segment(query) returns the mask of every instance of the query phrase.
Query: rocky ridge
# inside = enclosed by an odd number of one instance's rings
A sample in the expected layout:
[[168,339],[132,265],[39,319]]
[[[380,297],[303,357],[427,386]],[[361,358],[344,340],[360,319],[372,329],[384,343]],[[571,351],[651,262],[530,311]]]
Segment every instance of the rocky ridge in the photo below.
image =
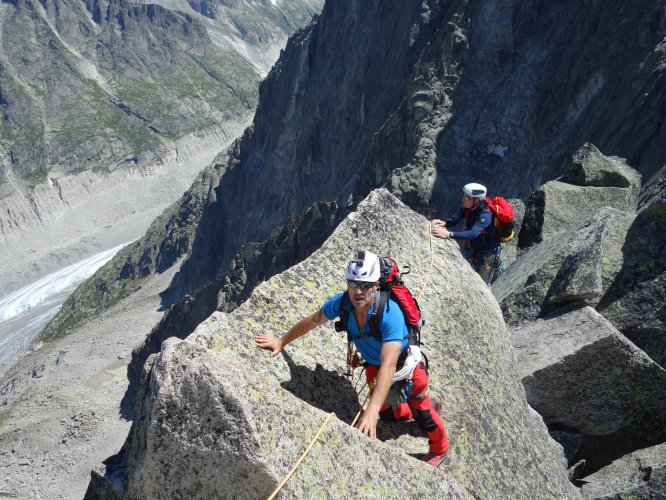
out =
[[[112,498],[150,496],[189,496],[198,491],[216,491],[238,497],[265,496],[274,488],[327,413],[335,411],[337,419],[283,490],[287,496],[311,495],[318,490],[380,498],[419,494],[430,496],[449,491],[455,496],[467,490],[475,497],[534,494],[540,497],[577,498],[577,492],[567,479],[562,451],[551,441],[541,420],[526,404],[500,314],[489,291],[467,265],[452,242],[429,242],[427,220],[415,214],[384,190],[378,190],[356,208],[312,256],[255,288],[250,298],[231,314],[215,313],[184,341],[168,340],[162,352],[148,361],[135,423],[123,451],[104,472],[110,483],[99,477],[90,484],[89,499],[99,495],[100,488],[114,491]],[[445,395],[444,418],[451,439],[450,460],[434,472],[404,454],[424,452],[428,442],[416,431],[401,424],[383,426],[382,443],[374,443],[344,425],[352,421],[362,395],[344,375],[344,341],[329,326],[298,341],[273,361],[253,344],[253,335],[261,331],[279,333],[342,286],[339,276],[346,256],[358,245],[392,255],[411,266],[410,287],[423,292],[420,296],[428,322],[425,339],[432,372],[432,392]],[[387,476],[387,484],[378,490],[374,482],[388,471],[407,466],[421,480],[395,483]],[[365,466],[344,466],[349,455],[378,458]],[[480,305],[488,312],[483,318],[474,313]],[[365,467],[373,469],[372,479],[366,478]]]
[[[583,486],[589,482],[596,485],[587,492],[614,491],[618,497],[630,491],[663,491],[658,475],[645,474],[640,481],[613,479],[614,474],[625,475],[623,465],[609,466],[612,461],[627,462],[623,456],[641,449],[660,446],[666,439],[662,420],[666,407],[666,372],[664,368],[664,341],[666,330],[663,315],[664,280],[662,235],[664,222],[663,168],[648,182],[639,195],[639,176],[628,168],[624,160],[606,157],[593,146],[588,144],[572,155],[571,163],[561,181],[551,181],[540,188],[528,199],[520,241],[532,243],[493,285],[493,291],[511,328],[511,341],[516,350],[529,403],[541,414],[553,437],[563,445],[574,475]],[[625,204],[623,211],[601,204],[610,199]],[[584,158],[585,182],[570,173],[581,170],[580,158]],[[555,191],[571,193],[564,197],[552,196]],[[633,193],[628,197],[619,193],[619,188]],[[596,471],[607,466],[609,470],[597,476]],[[606,197],[604,190],[616,193],[615,197]],[[637,211],[635,201],[645,200]],[[586,184],[596,184],[593,192]]]

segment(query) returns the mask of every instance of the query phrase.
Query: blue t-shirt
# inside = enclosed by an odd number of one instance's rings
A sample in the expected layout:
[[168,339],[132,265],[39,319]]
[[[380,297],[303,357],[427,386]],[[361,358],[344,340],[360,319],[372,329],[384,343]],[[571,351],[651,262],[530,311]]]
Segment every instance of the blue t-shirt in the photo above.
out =
[[[398,304],[389,298],[388,310],[385,309],[379,327],[382,337],[381,343],[371,335],[369,323],[377,305],[376,303],[371,306],[363,330],[359,332],[353,309],[353,305],[350,299],[347,305],[349,312],[347,329],[356,347],[366,362],[376,366],[381,365],[381,348],[383,342],[397,341],[402,343],[401,352],[408,345],[408,333],[403,314]],[[323,304],[322,309],[327,319],[332,320],[340,316],[340,310],[343,293],[339,293],[328,300]]]

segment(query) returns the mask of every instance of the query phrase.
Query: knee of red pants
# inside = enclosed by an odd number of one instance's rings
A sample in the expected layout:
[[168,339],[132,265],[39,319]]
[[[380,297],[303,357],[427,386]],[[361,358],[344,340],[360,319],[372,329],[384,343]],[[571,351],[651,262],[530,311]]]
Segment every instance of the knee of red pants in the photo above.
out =
[[[395,420],[409,420],[413,418],[412,411],[407,403],[402,403],[396,408],[392,408],[392,412],[393,416]],[[382,411],[387,412],[391,407],[385,403],[380,411],[380,417],[382,412]],[[386,419],[388,421],[390,420]]]
[[[398,408],[391,410],[390,405],[383,405],[380,411],[380,417],[385,421],[416,419],[416,410],[427,411],[431,423],[429,426],[426,421],[424,426],[433,429],[429,431],[422,428],[422,423],[417,420],[417,424],[424,430],[428,436],[430,444],[429,451],[438,454],[445,454],[448,450],[448,440],[443,422],[440,416],[435,410],[429,397],[426,397],[420,400],[410,400],[409,404],[405,403],[401,404]],[[413,391],[413,395],[423,394],[428,387],[428,375],[420,364],[415,370],[412,377]],[[371,366],[366,367],[366,379],[369,383],[375,378],[378,372],[378,367]]]
[[411,410],[407,403],[403,403],[397,408],[393,408],[390,406],[385,404],[381,407],[380,412],[380,417],[382,421],[387,422],[393,422],[399,420],[409,420],[413,418]]
[[443,421],[432,405],[430,398],[424,398],[424,400],[418,401],[410,401],[415,420],[420,428],[428,435],[430,442],[430,451],[437,454],[445,454],[448,449],[448,440]]
[[[442,418],[436,411],[429,396],[421,399],[410,399],[409,405],[410,405],[414,418],[421,429],[426,432],[430,440],[430,451],[439,454],[444,454],[448,449],[448,440]],[[413,376],[413,397],[422,394],[428,389],[429,381],[428,375],[423,367],[419,365],[415,370]]]

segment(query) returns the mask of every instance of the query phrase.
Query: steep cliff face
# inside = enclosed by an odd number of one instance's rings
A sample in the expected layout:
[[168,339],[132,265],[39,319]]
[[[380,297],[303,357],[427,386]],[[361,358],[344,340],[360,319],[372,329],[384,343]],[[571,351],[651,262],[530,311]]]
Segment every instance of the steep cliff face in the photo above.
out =
[[[289,42],[284,54],[260,88],[260,103],[253,127],[248,129],[232,154],[228,170],[215,191],[215,201],[207,206],[204,215],[205,223],[200,226],[199,241],[194,243],[193,258],[212,269],[229,260],[238,245],[247,240],[261,240],[274,227],[282,223],[288,215],[297,213],[314,201],[343,199],[348,203],[358,170],[372,138],[403,98],[413,65],[432,34],[435,20],[423,17],[420,6],[398,2],[350,2],[345,5],[327,4],[317,24],[296,34]],[[180,274],[185,289],[192,289],[205,280],[197,268],[187,268]]]
[[[183,293],[193,293],[226,270],[240,244],[264,240],[272,229],[319,200],[351,205],[381,184],[420,213],[441,214],[454,208],[461,184],[471,180],[485,182],[493,193],[527,196],[537,184],[563,174],[568,156],[590,139],[607,155],[623,157],[646,178],[665,162],[663,118],[666,99],[664,91],[666,15],[664,1],[634,4],[585,2],[520,2],[508,0],[473,2],[430,0],[419,5],[401,2],[357,1],[327,4],[317,22],[294,35],[277,64],[261,86],[259,103],[253,124],[229,151],[229,160],[217,167],[221,175],[197,208],[194,224],[187,222],[189,209],[182,204],[168,224],[188,228],[188,245],[174,244],[170,238],[159,238],[161,244],[139,247],[122,267],[133,277],[174,262],[180,255],[190,255],[172,285],[169,301],[179,300]],[[158,230],[147,237],[153,242],[158,239]]]
[[226,172],[204,214],[191,256],[176,284],[189,291],[205,281],[203,269],[217,270],[225,266],[241,242],[262,239],[271,229],[316,200],[333,200],[352,204],[376,186],[385,185],[413,207],[426,212],[451,205],[464,181],[478,180],[507,195],[525,195],[540,182],[561,175],[565,158],[589,139],[607,154],[620,155],[647,177],[665,162],[663,147],[664,71],[664,2],[601,4],[594,2],[447,2],[434,0],[417,5],[400,2],[366,2],[328,3],[316,24],[292,37],[284,54],[260,88],[260,101],[253,126],[236,146]]

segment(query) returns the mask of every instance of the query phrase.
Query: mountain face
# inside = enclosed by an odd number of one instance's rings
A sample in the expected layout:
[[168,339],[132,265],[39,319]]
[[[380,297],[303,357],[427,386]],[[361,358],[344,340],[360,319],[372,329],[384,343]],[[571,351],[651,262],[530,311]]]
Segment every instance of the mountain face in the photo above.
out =
[[491,193],[522,197],[543,181],[561,175],[567,158],[584,142],[591,141],[607,154],[623,157],[648,179],[666,160],[663,120],[666,108],[664,61],[666,57],[664,1],[600,6],[597,2],[528,3],[512,1],[475,2],[431,1],[417,5],[395,2],[327,3],[317,23],[296,34],[260,90],[260,100],[254,123],[233,151],[226,172],[215,191],[215,200],[206,207],[191,256],[176,284],[189,291],[197,288],[206,269],[224,268],[240,243],[264,238],[271,229],[317,200],[336,200],[343,204],[355,203],[373,188],[382,185],[421,212],[452,211],[462,184],[473,179],[489,185]]
[[[524,197],[542,182],[561,175],[571,154],[586,142],[592,142],[605,154],[624,158],[647,179],[666,162],[664,118],[665,114],[666,2],[644,1],[637,4],[585,2],[520,2],[513,0],[474,2],[431,0],[417,4],[394,1],[327,3],[317,21],[294,35],[270,74],[262,83],[254,123],[229,151],[229,158],[215,168],[221,173],[218,184],[208,186],[205,205],[197,210],[196,227],[189,225],[189,243],[175,248],[168,238],[161,240],[159,252],[140,245],[124,266],[124,279],[145,277],[146,270],[173,263],[176,255],[190,255],[172,284],[171,300],[196,291],[226,269],[240,245],[250,241],[262,241],[275,228],[317,201],[333,201],[352,206],[372,189],[382,185],[419,212],[442,216],[456,207],[461,185],[472,180],[488,185],[491,193]],[[187,211],[181,207],[170,224],[187,225]]]
[[51,170],[73,173],[86,169],[111,169],[122,163],[137,164],[160,147],[162,138],[176,138],[198,129],[204,129],[224,118],[224,113],[238,114],[254,105],[252,88],[258,77],[249,63],[236,55],[214,49],[203,25],[191,17],[156,5],[141,6],[122,1],[81,2],[57,0],[53,2],[17,2],[13,10],[4,4],[2,75],[3,146],[8,156],[6,166],[15,176],[36,183],[45,180]]
[[[259,330],[278,334],[341,286],[338,272],[351,248],[371,244],[383,253],[406,255],[426,268],[426,236],[417,232],[428,216],[454,210],[463,182],[481,181],[494,193],[525,198],[539,184],[541,193],[526,204],[525,219],[536,237],[516,250],[516,261],[493,286],[494,300],[462,259],[453,242],[438,242],[433,258],[435,282],[427,291],[436,332],[429,346],[441,357],[432,387],[449,393],[445,410],[454,438],[453,461],[434,473],[448,471],[477,497],[511,496],[511,488],[521,488],[522,496],[576,498],[565,476],[561,451],[545,436],[542,418],[564,449],[573,473],[588,474],[635,448],[663,442],[663,378],[663,237],[637,238],[642,235],[663,234],[664,147],[666,1],[649,2],[437,1],[329,1],[316,22],[295,34],[261,88],[254,124],[133,247],[129,248],[75,294],[54,327],[57,337],[67,332],[68,314],[132,292],[146,275],[166,269],[187,256],[164,301],[170,302],[187,292],[200,292],[169,309],[131,371],[139,379],[144,358],[163,344],[160,333],[190,332],[211,309],[221,308],[184,342],[168,339],[165,350],[145,363],[133,431],[123,452],[106,462],[127,482],[105,485],[145,497],[149,488],[165,492],[216,491],[220,467],[238,466],[230,482],[261,466],[252,486],[265,495],[291,465],[298,437],[270,429],[266,442],[251,431],[267,425],[266,414],[286,429],[285,407],[310,423],[322,420],[316,407],[348,417],[358,400],[354,392],[342,406],[339,390],[349,383],[339,375],[342,357],[325,356],[320,337],[305,340],[285,357],[261,365],[251,336]],[[319,250],[301,249],[310,231],[277,229],[301,217],[326,234],[345,211],[354,211]],[[422,215],[389,210],[399,202],[359,203],[376,185],[384,187]],[[595,175],[568,168],[569,157],[585,143],[591,144],[575,158],[607,156]],[[308,481],[290,484],[294,496],[313,489]],[[649,179],[656,171],[660,177],[639,194],[640,178]],[[324,217],[307,218],[306,209],[325,206]],[[503,321],[511,324],[517,348],[511,349]],[[357,443],[345,434],[342,450],[356,449]],[[525,428],[542,437],[527,446]],[[539,417],[524,403],[525,386],[529,403],[544,413]],[[513,467],[514,459],[529,466],[524,472]],[[285,442],[286,456],[270,447]],[[615,390],[638,397],[618,400]],[[143,481],[157,473],[163,481]],[[232,381],[219,375],[228,367]],[[261,409],[246,402],[249,393]],[[329,477],[347,472],[332,468]],[[628,178],[624,166],[637,169]],[[198,482],[197,472],[212,479]]]
[[[52,172],[74,173],[83,170],[112,170],[118,166],[143,164],[162,148],[164,141],[207,130],[225,120],[251,111],[256,103],[256,88],[260,75],[252,60],[229,43],[215,42],[202,18],[189,8],[189,14],[153,4],[141,5],[122,0],[49,0],[45,1],[17,0],[0,4],[0,111],[0,144],[3,185],[14,178],[29,184],[41,183]],[[256,13],[247,43],[259,47],[277,43],[278,33],[283,37],[316,11],[316,2],[295,2],[294,12],[298,12],[299,19],[292,19],[271,4]],[[239,2],[232,8],[240,17],[248,2]],[[269,15],[282,15],[281,25],[274,25]],[[235,29],[243,32],[245,26],[240,19]]]
[[183,0],[167,0],[143,4],[122,0],[46,0],[0,1],[0,258],[12,263],[0,285],[2,296],[94,253],[124,243],[143,235],[151,220],[185,191],[203,168],[251,123],[257,101],[258,82],[275,62],[290,33],[310,22],[324,0],[300,0],[272,2],[240,1],[218,7],[216,20],[201,15]]

